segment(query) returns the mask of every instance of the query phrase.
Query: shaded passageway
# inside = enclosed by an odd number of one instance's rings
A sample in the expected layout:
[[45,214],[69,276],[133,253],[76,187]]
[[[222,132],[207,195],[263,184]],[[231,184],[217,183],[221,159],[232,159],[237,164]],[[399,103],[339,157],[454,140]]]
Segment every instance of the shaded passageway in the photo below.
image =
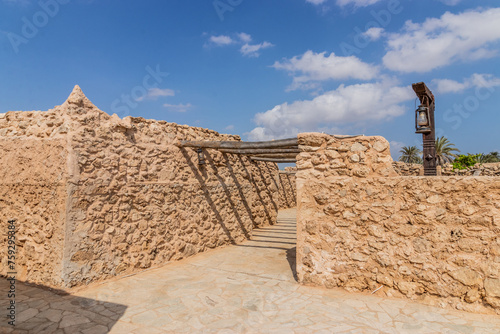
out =
[[[78,315],[68,320],[77,319],[81,322],[82,330],[78,331],[78,323],[71,327],[71,333],[200,333],[426,333],[498,333],[500,318],[435,308],[404,300],[388,299],[336,289],[331,290],[299,285],[294,278],[295,258],[295,209],[281,211],[277,225],[255,230],[253,239],[240,244],[209,251],[178,262],[172,263],[131,276],[88,287],[72,294],[71,298],[44,294],[31,296],[30,307],[36,309],[37,301],[48,312],[55,307],[60,308],[66,303],[69,311]],[[96,307],[103,305],[114,312],[102,311],[96,319],[88,307],[73,304],[80,300],[89,302]],[[39,314],[34,311],[24,316],[25,325],[40,320]],[[110,330],[94,326],[94,331],[90,331],[88,324],[97,320]],[[70,333],[62,329],[52,333]],[[50,302],[43,303],[42,298]]]

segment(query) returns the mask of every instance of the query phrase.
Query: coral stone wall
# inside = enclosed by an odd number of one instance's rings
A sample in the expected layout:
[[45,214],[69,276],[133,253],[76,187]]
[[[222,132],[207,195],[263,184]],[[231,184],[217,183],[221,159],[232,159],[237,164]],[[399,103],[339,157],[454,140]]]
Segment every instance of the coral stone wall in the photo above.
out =
[[393,167],[399,176],[423,176],[424,174],[424,169],[422,164],[407,163],[399,161],[394,161],[393,163]]
[[72,141],[79,172],[79,183],[72,193],[71,199],[75,220],[71,221],[73,233],[65,255],[68,261],[68,276],[64,279],[71,285],[137,270],[190,256],[208,249],[240,242],[251,236],[254,226],[266,226],[275,223],[279,203],[275,178],[278,172],[275,163],[252,163],[249,159],[235,155],[225,155],[215,150],[205,150],[206,166],[199,167],[196,151],[190,148],[182,149],[175,145],[180,140],[239,140],[239,137],[222,135],[212,131],[135,118],[98,120],[87,114]]
[[[254,227],[275,224],[279,205],[277,164],[251,161],[245,157],[223,154],[215,150],[205,150],[207,164],[200,167],[195,150],[176,146],[180,140],[219,140],[240,141],[238,136],[222,135],[214,131],[139,118],[110,116],[96,108],[77,87],[63,105],[47,112],[37,112],[35,120],[32,113],[16,113],[16,120],[9,123],[2,122],[2,154],[16,148],[19,159],[28,161],[23,166],[27,174],[46,175],[52,165],[60,174],[49,172],[50,180],[35,180],[31,183],[19,178],[18,185],[1,191],[11,193],[11,202],[1,204],[11,209],[2,220],[2,225],[14,215],[27,227],[18,233],[20,239],[27,239],[26,244],[32,244],[31,239],[36,239],[39,255],[20,254],[22,266],[26,271],[25,280],[56,287],[71,287],[177,260],[216,247],[239,242],[251,236]],[[46,154],[38,156],[45,138],[61,138],[60,145]],[[8,173],[12,165],[2,160],[1,173]],[[46,221],[53,227],[53,235],[43,234]],[[33,147],[22,147],[33,138]],[[20,167],[15,167],[11,174],[16,174]],[[14,137],[22,144],[13,144]],[[43,223],[37,221],[39,215]]]
[[362,136],[348,137],[334,136],[318,133],[304,133],[298,135],[299,147],[302,152],[297,156],[298,182],[303,182],[307,170],[307,176],[322,178],[333,176],[351,176],[364,178],[378,176],[395,176],[397,175],[392,166],[392,159],[389,153],[390,145],[383,137],[376,136],[372,137]]
[[[65,219],[66,207],[66,162],[67,156],[66,141],[55,139],[34,139],[14,137],[8,138],[0,137],[0,231],[0,275],[5,275],[10,272],[8,264],[9,257],[7,243],[8,220],[15,220],[16,231],[15,260],[15,269],[18,279],[25,280],[29,278],[38,282],[46,282],[50,285],[56,286],[61,284],[62,258],[62,250],[64,239],[64,225],[59,223]],[[0,127],[7,130],[13,124],[20,121],[24,122],[23,114],[10,112],[7,116],[0,117]],[[32,120],[40,120],[44,118],[41,114],[31,116]],[[17,132],[20,137],[24,134]]]
[[296,178],[295,171],[289,167],[284,171],[280,171],[278,181],[279,203],[279,208],[283,209],[296,208]]
[[452,165],[449,165],[442,169],[442,175],[445,176],[500,176],[500,163],[485,163],[481,164],[477,164],[474,166],[464,170],[453,169]]
[[[343,156],[343,162],[348,170],[356,170],[360,167],[348,157],[354,153],[351,148],[366,147],[365,154],[375,156],[365,167],[374,173],[337,175],[331,170],[332,162],[305,160],[302,153],[298,174],[298,224],[297,271],[301,283],[333,287],[342,287],[352,291],[376,291],[380,295],[409,298],[444,307],[448,306],[474,312],[500,312],[500,177],[400,177],[386,172],[385,168],[391,164],[386,157],[390,157],[389,149],[376,149],[376,142],[386,142],[379,137],[361,137],[342,141],[347,150]],[[330,145],[338,148],[338,142],[332,140],[330,144],[323,144],[316,152],[322,155]],[[312,137],[304,141],[304,146],[318,147]],[[370,164],[378,161],[386,162],[375,168]],[[376,170],[384,170],[381,176]]]
[[[441,173],[442,176],[500,176],[500,163],[484,163],[482,164],[477,164],[474,166],[463,170],[453,169],[452,165],[447,165],[443,167],[445,168],[438,167],[438,173]],[[402,162],[397,161],[392,164],[397,173],[402,176],[416,176],[423,175],[423,165],[419,164],[409,164]]]

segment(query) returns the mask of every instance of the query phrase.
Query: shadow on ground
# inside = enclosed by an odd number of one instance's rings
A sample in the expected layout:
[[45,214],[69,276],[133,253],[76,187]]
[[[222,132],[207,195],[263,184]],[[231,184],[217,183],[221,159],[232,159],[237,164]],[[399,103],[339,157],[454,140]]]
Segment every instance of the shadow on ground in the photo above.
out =
[[293,273],[293,277],[296,282],[298,282],[298,279],[296,267],[296,247],[294,247],[286,251],[286,256],[292,272]]
[[[15,302],[16,311],[15,318],[15,327],[8,324],[7,309],[10,303],[7,292],[11,286],[5,277],[0,276],[0,307],[1,313],[0,333],[31,334],[42,334],[91,333],[95,334],[108,333],[125,312],[128,306],[97,300],[73,296],[61,290],[51,289],[44,286],[28,284],[16,281]],[[102,299],[106,300],[106,293],[102,293]]]
[[243,247],[273,250],[280,250],[285,251],[275,260],[280,262],[281,256],[285,256],[289,266],[295,282],[298,282],[298,278],[296,268],[296,221],[295,217],[287,217],[282,215],[278,217],[278,221],[276,225],[259,228],[254,230],[251,240],[243,244],[236,245],[236,247]]

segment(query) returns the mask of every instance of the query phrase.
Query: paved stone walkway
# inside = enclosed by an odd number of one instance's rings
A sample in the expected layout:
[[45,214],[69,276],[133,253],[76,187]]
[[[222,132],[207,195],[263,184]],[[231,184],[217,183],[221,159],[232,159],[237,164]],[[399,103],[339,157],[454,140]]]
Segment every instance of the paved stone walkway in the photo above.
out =
[[[155,269],[88,288],[69,295],[61,295],[35,287],[18,286],[18,310],[16,331],[6,326],[6,321],[0,324],[0,333],[82,333],[86,334],[103,333],[283,333],[500,333],[500,317],[479,315],[430,307],[404,300],[391,300],[363,294],[350,294],[343,291],[301,286],[296,283],[293,272],[295,244],[295,209],[280,212],[279,223],[275,226],[258,230],[252,240],[240,245],[215,250]],[[1,309],[5,311],[5,297],[3,292],[0,297]],[[2,279],[0,291],[5,291],[6,285]]]

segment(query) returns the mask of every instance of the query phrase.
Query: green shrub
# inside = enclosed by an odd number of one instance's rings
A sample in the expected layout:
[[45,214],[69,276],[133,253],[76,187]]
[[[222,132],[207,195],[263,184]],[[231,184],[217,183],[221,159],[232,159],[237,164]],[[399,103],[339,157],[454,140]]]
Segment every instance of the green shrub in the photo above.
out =
[[459,155],[454,161],[453,165],[453,169],[457,169],[461,170],[466,169],[473,166],[477,163],[480,156],[480,154],[474,154],[476,155],[468,154],[466,155]]

